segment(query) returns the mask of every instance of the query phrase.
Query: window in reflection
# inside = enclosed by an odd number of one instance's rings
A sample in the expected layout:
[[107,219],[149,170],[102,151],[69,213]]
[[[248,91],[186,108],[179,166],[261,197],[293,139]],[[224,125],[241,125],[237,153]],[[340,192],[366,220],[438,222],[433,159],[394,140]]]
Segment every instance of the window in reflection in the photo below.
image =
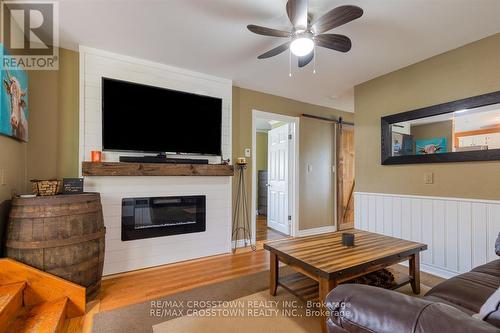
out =
[[454,152],[472,151],[492,149],[500,149],[500,104],[482,107],[473,109],[461,110],[451,113],[408,121],[391,125],[392,135],[392,156],[435,154]]

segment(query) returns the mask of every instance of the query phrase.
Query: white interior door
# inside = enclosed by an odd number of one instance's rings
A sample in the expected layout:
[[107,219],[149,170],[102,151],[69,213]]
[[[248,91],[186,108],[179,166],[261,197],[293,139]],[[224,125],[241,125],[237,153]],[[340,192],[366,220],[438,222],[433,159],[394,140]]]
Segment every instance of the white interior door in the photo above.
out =
[[289,175],[289,123],[268,131],[268,208],[267,225],[271,228],[288,235],[290,234],[290,227],[288,203],[289,189],[288,183]]

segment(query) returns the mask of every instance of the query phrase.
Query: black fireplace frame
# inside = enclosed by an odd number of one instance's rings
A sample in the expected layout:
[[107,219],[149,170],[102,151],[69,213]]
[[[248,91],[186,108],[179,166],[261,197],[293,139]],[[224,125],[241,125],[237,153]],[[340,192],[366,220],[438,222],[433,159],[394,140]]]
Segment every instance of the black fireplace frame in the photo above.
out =
[[[128,198],[122,199],[121,238],[122,241],[128,241],[142,239],[154,238],[174,235],[203,232],[206,231],[206,196],[200,195],[196,195],[194,196],[180,196],[158,197]],[[137,201],[152,200],[161,200],[164,199],[170,200],[173,199],[179,199],[183,200],[188,199],[195,199],[197,208],[196,215],[196,223],[192,224],[183,224],[141,229],[136,229],[134,224],[129,220],[135,217],[125,217],[124,210],[127,205],[126,202],[133,200]]]

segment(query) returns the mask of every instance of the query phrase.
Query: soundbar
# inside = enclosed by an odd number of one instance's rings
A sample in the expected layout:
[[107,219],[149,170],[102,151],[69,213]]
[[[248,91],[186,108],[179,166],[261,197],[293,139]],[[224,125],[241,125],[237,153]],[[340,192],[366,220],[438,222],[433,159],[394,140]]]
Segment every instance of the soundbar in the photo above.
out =
[[209,164],[209,159],[199,159],[171,158],[167,158],[163,156],[120,156],[119,161],[129,163],[157,163],[180,164]]

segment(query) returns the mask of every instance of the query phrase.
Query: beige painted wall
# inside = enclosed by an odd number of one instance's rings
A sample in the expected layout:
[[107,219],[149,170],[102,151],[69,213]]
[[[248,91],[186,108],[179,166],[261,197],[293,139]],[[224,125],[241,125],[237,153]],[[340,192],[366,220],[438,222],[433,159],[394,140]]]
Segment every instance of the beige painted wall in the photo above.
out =
[[29,93],[30,115],[29,123],[30,139],[28,144],[27,165],[27,179],[45,179],[56,178],[57,174],[57,155],[58,145],[57,141],[58,137],[58,104],[57,100],[58,82],[58,71],[33,71],[29,73]]
[[60,55],[58,98],[58,110],[59,116],[58,131],[58,137],[57,174],[58,178],[71,177],[78,177],[79,131],[79,53],[67,50],[61,50]]
[[0,169],[5,170],[5,175],[6,185],[0,185],[0,202],[11,198],[12,193],[20,193],[24,191],[26,184],[26,148],[27,144],[5,136],[0,136]]
[[[257,132],[256,135],[256,171],[255,169],[256,175],[256,179],[258,179],[258,171],[263,170],[267,170],[268,166],[268,134],[265,132]],[[258,199],[259,193],[256,190],[255,197],[257,201]]]
[[257,171],[262,170],[267,170],[268,166],[268,134],[265,132],[257,132],[256,135],[256,154],[257,152],[256,161],[256,165]]
[[70,50],[60,49],[60,62],[58,71],[29,71],[30,101],[30,140],[28,144],[27,165],[27,179],[39,179],[73,177],[78,177],[79,102],[79,58],[78,53]]
[[[500,199],[500,162],[479,162],[385,166],[380,165],[380,117],[500,90],[500,33],[487,38],[437,56],[359,85],[355,87],[356,190],[362,192],[374,192],[470,198]],[[434,185],[424,185],[424,174],[428,172],[434,172]]]
[[11,196],[15,193],[22,193],[26,186],[26,148],[27,144],[5,136],[0,136],[0,169],[5,170],[5,185],[0,185],[0,257],[2,256],[3,248],[3,236],[9,212]]
[[[345,121],[353,121],[353,114],[344,112],[329,108],[308,104],[285,98],[241,88],[233,86],[233,159],[244,155],[244,148],[251,148],[252,143],[252,110],[256,110],[298,117],[304,113],[326,117],[337,117],[342,116]],[[300,188],[300,208],[308,211],[308,202],[314,202],[315,199],[320,199],[320,194],[314,192],[314,182],[310,182],[309,176],[304,171],[305,159],[300,155],[300,179],[305,182],[305,186]],[[304,130],[301,125],[300,138],[300,146],[301,154],[311,151],[315,151],[322,152],[322,145],[314,140],[315,130],[305,125]],[[306,229],[324,226],[332,223],[326,218],[312,218],[308,219],[301,219],[299,227],[301,230]],[[254,195],[251,191],[251,177],[252,173],[251,162],[249,158],[249,167],[246,172],[247,197],[251,199]],[[233,182],[233,194],[236,194],[236,182]],[[303,195],[304,191],[310,194],[306,199]],[[302,118],[301,123],[308,121]]]

